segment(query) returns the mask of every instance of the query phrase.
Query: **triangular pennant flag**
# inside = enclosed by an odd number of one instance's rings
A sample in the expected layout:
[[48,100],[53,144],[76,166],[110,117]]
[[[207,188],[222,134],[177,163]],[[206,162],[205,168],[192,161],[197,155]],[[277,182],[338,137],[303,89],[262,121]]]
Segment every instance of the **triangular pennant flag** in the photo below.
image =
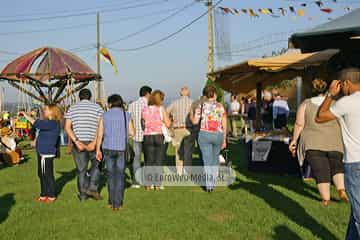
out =
[[116,74],[118,73],[118,69],[114,58],[113,58],[109,52],[106,48],[102,47],[99,51],[101,56],[104,61],[112,65],[114,70],[115,75]]
[[344,10],[347,11],[351,11],[351,8],[349,7],[345,7]]
[[240,11],[236,9],[233,9],[233,11],[236,15],[240,15]]
[[259,17],[259,15],[255,13],[253,9],[249,9],[248,11],[250,16],[255,17]]
[[275,14],[274,13],[272,8],[268,8],[268,10],[271,14]]
[[287,10],[283,8],[279,8],[280,11],[283,16],[285,16],[287,12]]
[[302,7],[306,7],[308,5],[306,3],[302,3],[301,5]]
[[267,9],[259,9],[259,12],[263,14],[270,14],[270,11]]
[[233,14],[233,11],[232,13],[231,9],[223,7],[220,7],[221,10],[226,14],[230,13]]
[[241,9],[242,12],[246,14],[247,14],[248,10],[246,9]]
[[297,11],[297,15],[301,17],[303,17],[305,14],[305,10],[304,9],[300,9]]
[[290,6],[289,9],[291,12],[295,13],[295,8],[292,6]]
[[224,12],[222,13],[226,13],[226,12],[225,8],[221,7],[218,8]]
[[329,14],[333,12],[333,9],[329,8],[321,8],[323,9],[319,9],[322,11]]
[[315,1],[315,3],[319,6],[317,7],[322,7],[324,5],[322,1]]

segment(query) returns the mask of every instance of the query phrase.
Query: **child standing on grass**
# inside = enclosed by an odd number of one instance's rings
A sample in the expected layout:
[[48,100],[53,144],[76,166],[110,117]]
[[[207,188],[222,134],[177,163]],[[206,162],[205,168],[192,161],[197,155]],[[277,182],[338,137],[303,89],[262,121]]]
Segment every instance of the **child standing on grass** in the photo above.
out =
[[50,104],[43,107],[43,119],[36,120],[27,114],[23,113],[27,120],[32,123],[34,128],[36,128],[39,132],[36,143],[36,150],[38,158],[38,175],[40,179],[41,192],[38,201],[48,203],[56,201],[55,190],[55,181],[53,169],[53,161],[57,154],[60,132],[60,122],[62,118],[62,113],[58,106],[54,104]]

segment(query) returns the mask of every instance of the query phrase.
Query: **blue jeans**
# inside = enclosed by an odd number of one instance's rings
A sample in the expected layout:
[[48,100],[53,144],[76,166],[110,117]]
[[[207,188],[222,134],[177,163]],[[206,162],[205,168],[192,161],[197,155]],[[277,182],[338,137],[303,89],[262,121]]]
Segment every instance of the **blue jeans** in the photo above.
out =
[[[87,197],[86,192],[91,191],[98,192],[98,183],[100,175],[99,163],[96,159],[96,155],[95,151],[90,152],[86,151],[78,151],[74,144],[72,152],[74,159],[78,172],[78,189],[81,200]],[[92,168],[88,169],[89,162],[91,162],[91,167]],[[88,145],[88,142],[83,143]]]
[[219,160],[219,155],[221,150],[221,146],[223,142],[224,134],[220,132],[211,132],[199,131],[198,142],[202,155],[204,166],[204,171],[206,175],[206,186],[207,190],[211,190],[215,187],[216,179],[218,174]]
[[346,240],[356,240],[360,239],[360,162],[355,163],[344,163],[345,173],[345,186],[351,205],[351,213],[349,222],[346,236]]
[[124,194],[125,186],[125,176],[124,178],[125,172],[125,152],[112,150],[108,150],[104,149],[104,159],[106,166],[108,174],[108,184],[109,200],[109,204],[115,208],[119,208],[123,203]]
[[132,163],[132,176],[133,184],[137,184],[135,176],[136,172],[141,166],[141,157],[143,145],[143,142],[141,142],[133,141],[133,145],[134,157]]

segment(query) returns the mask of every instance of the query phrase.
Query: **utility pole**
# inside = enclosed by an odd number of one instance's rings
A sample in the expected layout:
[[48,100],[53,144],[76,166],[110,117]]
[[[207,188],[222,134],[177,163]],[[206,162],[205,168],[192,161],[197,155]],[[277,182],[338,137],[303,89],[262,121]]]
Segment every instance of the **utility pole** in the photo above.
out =
[[[101,71],[100,54],[100,15],[98,11],[97,16],[97,54],[97,72],[100,76],[101,75]],[[102,93],[101,95],[102,87],[102,81],[103,80],[99,79],[95,82],[95,94],[96,102],[101,103],[102,103]]]
[[208,73],[210,73],[214,72],[214,42],[213,35],[214,37],[213,28],[213,1],[211,0],[207,0],[207,2],[206,4],[208,8]]

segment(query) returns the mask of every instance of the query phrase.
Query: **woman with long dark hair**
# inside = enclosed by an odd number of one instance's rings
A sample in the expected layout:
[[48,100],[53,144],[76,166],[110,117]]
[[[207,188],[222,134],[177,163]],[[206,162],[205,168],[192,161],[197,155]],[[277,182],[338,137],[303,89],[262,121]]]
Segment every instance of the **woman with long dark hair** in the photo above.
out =
[[130,114],[125,111],[123,99],[120,95],[115,94],[108,97],[108,105],[110,110],[104,113],[102,119],[100,120],[97,139],[96,153],[96,157],[99,162],[104,158],[104,159],[108,173],[108,184],[109,198],[108,202],[109,206],[112,210],[117,211],[123,206],[124,193],[125,187],[125,162],[127,151],[128,135],[135,136],[135,131],[134,126],[130,118]]

